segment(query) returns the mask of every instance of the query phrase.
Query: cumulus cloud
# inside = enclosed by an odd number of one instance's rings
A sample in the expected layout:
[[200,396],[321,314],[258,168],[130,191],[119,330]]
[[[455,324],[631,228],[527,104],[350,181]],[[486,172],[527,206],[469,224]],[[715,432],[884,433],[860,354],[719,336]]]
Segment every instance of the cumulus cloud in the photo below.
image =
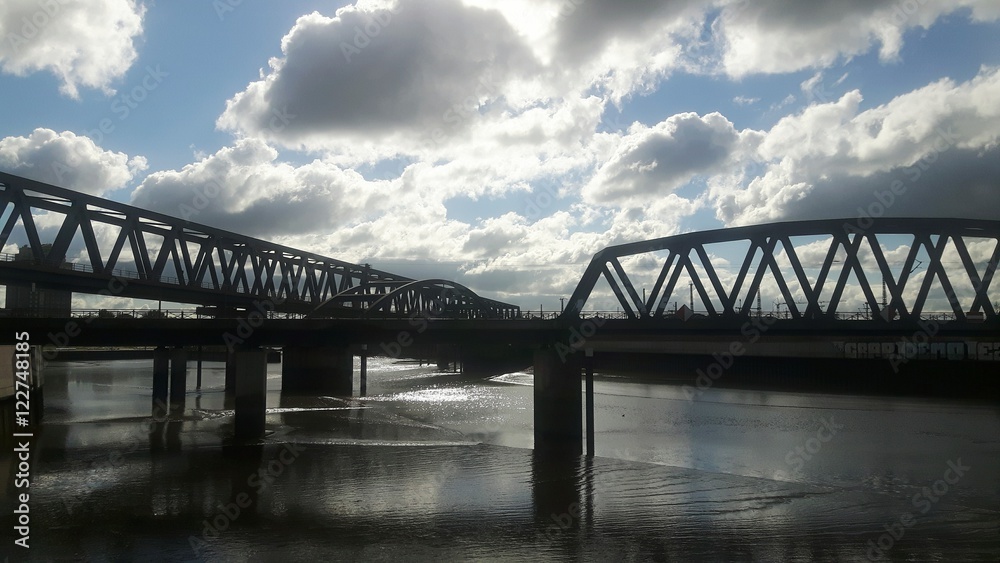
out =
[[[758,3],[694,0],[674,3],[553,0],[473,0],[391,1],[369,0],[340,8],[332,18],[315,13],[300,18],[282,41],[282,56],[272,59],[260,78],[230,99],[216,126],[289,148],[323,151],[343,167],[406,155],[430,162],[458,160],[475,151],[502,151],[512,143],[561,143],[561,149],[593,142],[592,109],[559,131],[540,118],[578,113],[584,102],[598,101],[598,109],[659,87],[666,75],[679,69],[700,73],[721,67],[734,76],[822,67],[870,49],[876,40],[917,25],[928,26],[957,7],[930,0],[894,24],[895,4],[885,1],[786,6],[785,0]],[[818,75],[802,84],[807,99],[827,99],[816,94]],[[984,20],[993,16],[989,9],[970,3],[972,18]],[[719,47],[720,62],[712,62],[708,45]],[[736,103],[748,103],[753,99],[737,98]]]
[[90,0],[86,2],[59,0],[5,0],[0,7],[0,68],[9,73],[20,75],[41,71],[51,71],[62,83],[60,89],[64,94],[76,98],[80,86],[111,91],[110,83],[123,76],[136,59],[135,40],[141,35],[145,8],[134,0]]
[[[515,76],[533,70],[533,57],[504,18],[495,12],[462,5],[458,0],[433,0],[419,3],[402,0],[396,8],[369,4],[341,8],[332,19],[316,13],[301,17],[282,41],[282,57],[271,60],[268,74],[229,101],[217,124],[222,128],[277,141],[290,146],[320,147],[369,140],[382,143],[397,141],[412,146],[412,140],[434,131],[437,143],[464,130],[470,116],[486,111],[503,96],[504,85]],[[290,117],[276,126],[274,118],[281,113]]]
[[297,167],[277,160],[278,152],[260,140],[244,139],[180,170],[161,171],[149,175],[131,196],[133,205],[189,220],[254,236],[268,237],[316,232],[343,226],[349,222],[364,218],[365,213],[377,210],[384,201],[387,182],[368,182],[358,173],[319,160]]
[[1000,94],[1000,68],[983,68],[976,77],[960,85],[947,78],[897,97],[885,104],[861,112],[862,93],[853,90],[834,102],[812,105],[798,114],[782,118],[764,137],[757,154],[768,168],[743,188],[720,189],[716,192],[718,216],[728,223],[760,222],[782,218],[805,218],[853,216],[876,200],[875,193],[885,191],[897,181],[903,185],[896,190],[909,192],[896,200],[886,214],[936,216],[953,213],[971,217],[995,218],[1000,187],[996,173],[996,157],[1000,140],[1000,111],[994,101]]
[[[233,144],[182,168],[152,173],[132,196],[136,205],[355,262],[366,262],[407,275],[451,278],[500,297],[568,295],[592,254],[609,245],[675,234],[704,206],[729,224],[822,216],[847,216],[900,176],[909,190],[890,211],[902,215],[963,213],[961,202],[974,201],[979,214],[997,209],[996,159],[996,71],[985,69],[969,84],[941,81],[868,110],[859,91],[835,97],[822,90],[828,67],[875,50],[886,63],[898,57],[906,30],[928,26],[961,8],[975,21],[995,21],[1000,9],[973,2],[922,1],[918,12],[897,14],[898,0],[827,2],[688,0],[677,2],[585,0],[360,0],[329,15],[302,15],[281,41],[281,54],[227,103],[215,126],[235,134]],[[730,77],[803,71],[800,87],[783,102],[736,96],[733,104],[778,110],[800,98],[812,104],[766,131],[739,129],[720,113],[673,115],[607,110],[658,88],[666,100],[672,72],[717,73]],[[276,148],[315,151],[319,159],[303,164],[284,163]],[[600,121],[613,113],[648,117],[628,128]],[[948,146],[940,146],[940,131],[955,129]],[[707,195],[695,196],[689,186],[707,184]],[[492,199],[470,206],[457,198]],[[919,168],[931,155],[936,161],[930,169]]]
[[739,133],[730,121],[716,111],[703,117],[693,113],[677,114],[652,127],[634,124],[623,138],[615,154],[600,169],[584,189],[584,196],[590,201],[601,203],[623,202],[635,198],[652,198],[666,195],[701,174],[713,174],[725,169],[727,163],[732,162],[744,145],[753,143],[757,136],[752,132]]
[[576,9],[567,9],[563,18],[558,21],[557,33],[559,54],[565,61],[578,62],[593,57],[615,42],[621,42],[627,38],[663,32],[663,28],[678,22],[686,23],[700,19],[708,3],[703,0],[686,0],[675,2],[664,2],[657,0],[638,0],[630,2],[621,2],[614,0],[588,0],[583,2],[572,2]]
[[962,10],[969,10],[973,21],[994,21],[1000,17],[1000,12],[995,3],[976,0],[924,0],[916,1],[888,0],[855,0],[836,2],[801,2],[794,0],[769,0],[758,2],[736,2],[726,7],[713,26],[722,51],[721,67],[731,77],[740,77],[760,73],[787,73],[809,68],[829,67],[839,61],[866,53],[878,45],[880,59],[890,61],[898,57],[906,30],[917,27],[928,28],[943,16]]
[[94,195],[100,195],[123,187],[147,167],[147,160],[141,156],[130,157],[123,153],[104,150],[87,137],[66,131],[59,133],[49,129],[37,128],[27,137],[7,137],[0,140],[0,168],[6,172],[62,187]]

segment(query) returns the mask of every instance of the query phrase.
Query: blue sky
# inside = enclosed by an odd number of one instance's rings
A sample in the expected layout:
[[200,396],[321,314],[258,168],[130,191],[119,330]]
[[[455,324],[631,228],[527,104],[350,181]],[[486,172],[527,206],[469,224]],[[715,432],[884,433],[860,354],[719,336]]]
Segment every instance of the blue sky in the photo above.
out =
[[[531,307],[554,306],[571,292],[591,255],[605,246],[688,231],[784,220],[856,216],[874,192],[931,154],[941,175],[961,162],[963,179],[946,185],[917,184],[890,215],[998,218],[1000,191],[996,171],[1000,133],[1000,8],[996,2],[907,0],[860,3],[748,2],[721,0],[616,3],[610,0],[425,0],[164,2],[123,0],[8,0],[0,10],[0,170],[171,214],[211,182],[223,189],[196,221],[408,275],[457,279],[485,294]],[[52,163],[75,154],[74,167],[56,174]],[[941,129],[958,140],[934,148]],[[35,34],[26,21],[42,22]]]

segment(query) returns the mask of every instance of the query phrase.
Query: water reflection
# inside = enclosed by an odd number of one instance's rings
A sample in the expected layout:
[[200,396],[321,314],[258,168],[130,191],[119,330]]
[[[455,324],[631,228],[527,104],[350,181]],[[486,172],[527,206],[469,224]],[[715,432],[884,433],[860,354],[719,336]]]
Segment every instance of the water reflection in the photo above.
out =
[[[866,542],[912,509],[912,493],[940,478],[947,460],[960,456],[972,469],[888,554],[895,559],[983,560],[1000,552],[1000,478],[995,470],[1000,446],[996,409],[873,399],[711,390],[703,402],[688,403],[676,388],[603,379],[598,385],[598,459],[527,450],[531,443],[531,390],[525,373],[483,382],[457,379],[411,368],[380,371],[372,360],[368,397],[297,397],[281,394],[273,374],[269,379],[267,434],[259,444],[230,444],[232,413],[225,410],[221,370],[205,370],[203,388],[183,412],[149,425],[149,376],[131,364],[101,366],[113,383],[109,398],[91,384],[95,366],[63,367],[63,386],[56,371],[47,378],[53,384],[33,490],[35,556],[40,559],[154,560],[442,560],[542,561],[547,560],[864,560]],[[776,470],[788,471],[785,455],[815,435],[820,420],[832,416],[845,427],[804,464],[800,475],[774,480]]]
[[182,440],[181,436],[184,426],[184,422],[180,420],[173,420],[169,419],[159,420],[154,420],[150,423],[149,442],[149,449],[152,454],[169,453],[177,454],[182,452]]
[[541,451],[534,451],[531,457],[533,505],[536,524],[546,540],[568,545],[578,544],[581,534],[590,535],[591,528],[582,526],[585,510],[588,521],[592,525],[592,485],[581,491],[581,484],[585,479],[589,481],[592,475],[590,471],[581,471],[581,458]]

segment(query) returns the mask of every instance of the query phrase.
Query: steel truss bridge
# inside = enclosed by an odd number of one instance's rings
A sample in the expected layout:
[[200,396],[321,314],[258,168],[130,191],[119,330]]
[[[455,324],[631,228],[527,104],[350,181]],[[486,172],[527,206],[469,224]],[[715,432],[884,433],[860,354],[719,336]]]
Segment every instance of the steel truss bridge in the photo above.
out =
[[[265,301],[269,310],[334,317],[405,317],[419,314],[449,318],[500,319],[519,317],[520,307],[480,296],[465,286],[446,280],[416,280],[388,272],[315,254],[4,173],[0,175],[0,248],[8,244],[17,226],[26,246],[17,254],[0,254],[0,281],[9,284],[32,284],[38,287],[203,305],[221,312],[259,309]],[[70,251],[80,248],[80,255],[71,260]]]
[[[995,280],[1000,254],[1000,221],[884,218],[864,223],[856,219],[789,222],[698,232],[609,247],[595,254],[560,318],[561,322],[579,322],[592,298],[616,301],[622,318],[640,321],[714,319],[726,326],[742,318],[761,315],[762,296],[779,297],[784,319],[824,325],[849,319],[910,324],[937,314],[984,330],[999,324],[1000,285]],[[24,245],[18,255],[0,255],[0,283],[203,305],[219,318],[265,308],[270,312],[301,317],[378,319],[409,318],[509,320],[522,318],[520,307],[482,297],[463,285],[443,279],[417,280],[358,264],[337,260],[0,172],[0,248],[14,241]],[[862,302],[867,314],[850,316],[847,304]]]
[[[917,321],[932,315],[927,305],[933,292],[944,307],[945,314],[960,322],[997,322],[1000,285],[995,280],[1000,254],[1000,221],[974,220],[881,218],[863,226],[859,220],[821,220],[767,224],[691,233],[606,248],[593,257],[562,316],[578,319],[600,284],[605,283],[627,319],[653,319],[676,316],[688,319],[698,310],[700,317],[723,319],[761,315],[760,298],[766,284],[770,294],[782,297],[786,319],[827,321],[845,318],[846,295],[852,291],[868,311],[864,318],[874,321]],[[636,279],[642,275],[652,284],[648,295],[640,296]],[[680,298],[689,307],[668,311],[669,302]],[[729,259],[719,258],[719,250],[728,250]],[[807,256],[814,267],[807,267]]]

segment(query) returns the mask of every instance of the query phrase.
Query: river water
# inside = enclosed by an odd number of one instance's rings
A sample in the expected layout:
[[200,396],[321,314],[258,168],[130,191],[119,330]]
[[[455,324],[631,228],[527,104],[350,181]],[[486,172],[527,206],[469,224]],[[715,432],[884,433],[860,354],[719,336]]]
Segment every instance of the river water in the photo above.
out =
[[[223,364],[205,363],[202,390],[189,389],[185,411],[158,422],[150,421],[151,361],[53,363],[46,372],[44,428],[36,444],[31,487],[31,559],[41,561],[616,561],[997,561],[1000,551],[1000,406],[937,400],[709,389],[691,402],[681,387],[602,373],[596,379],[596,458],[554,459],[532,449],[532,375],[512,373],[487,380],[467,380],[412,363],[371,358],[367,397],[284,397],[280,392],[280,365],[269,365],[267,435],[258,445],[229,444],[233,413],[225,407]],[[3,518],[13,513],[8,480]],[[16,561],[27,554],[4,541]]]

